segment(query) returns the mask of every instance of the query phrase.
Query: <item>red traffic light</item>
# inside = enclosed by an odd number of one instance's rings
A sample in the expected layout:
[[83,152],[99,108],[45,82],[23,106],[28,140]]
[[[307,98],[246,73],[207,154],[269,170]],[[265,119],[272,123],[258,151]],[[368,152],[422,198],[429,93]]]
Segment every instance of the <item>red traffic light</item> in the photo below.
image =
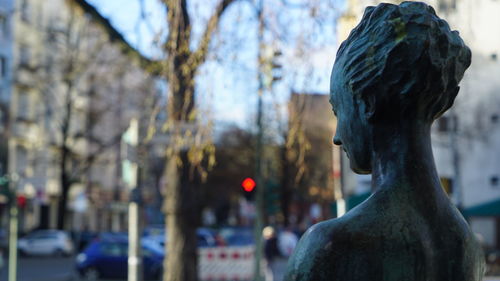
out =
[[26,206],[27,200],[25,196],[23,195],[18,195],[17,198],[17,204],[19,208],[24,208]]
[[254,180],[251,178],[247,178],[243,180],[242,185],[243,189],[247,192],[251,192],[255,188],[256,184]]

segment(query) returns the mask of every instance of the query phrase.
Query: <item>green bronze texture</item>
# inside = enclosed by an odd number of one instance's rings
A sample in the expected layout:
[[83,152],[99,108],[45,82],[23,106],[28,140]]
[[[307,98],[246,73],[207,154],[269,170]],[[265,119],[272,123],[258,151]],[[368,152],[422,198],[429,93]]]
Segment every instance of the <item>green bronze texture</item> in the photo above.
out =
[[360,174],[372,174],[372,195],[364,202],[341,217],[316,224],[305,233],[288,263],[285,281],[482,281],[484,269],[484,257],[480,246],[466,221],[441,187],[432,152],[430,131],[433,121],[451,107],[459,90],[459,83],[471,62],[471,52],[456,31],[451,31],[448,24],[437,16],[433,8],[422,2],[404,2],[399,5],[385,4],[366,8],[361,21],[339,48],[331,75],[330,100],[338,121],[334,142],[346,151],[353,171]]

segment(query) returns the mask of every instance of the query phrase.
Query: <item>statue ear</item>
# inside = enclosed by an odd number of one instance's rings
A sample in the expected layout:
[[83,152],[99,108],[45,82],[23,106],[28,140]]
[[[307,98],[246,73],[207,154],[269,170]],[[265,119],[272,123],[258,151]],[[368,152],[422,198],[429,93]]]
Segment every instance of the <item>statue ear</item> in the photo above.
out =
[[375,95],[371,94],[372,95],[366,95],[363,97],[364,107],[364,112],[366,119],[370,122],[372,121],[375,115],[375,103],[376,103],[375,99]]

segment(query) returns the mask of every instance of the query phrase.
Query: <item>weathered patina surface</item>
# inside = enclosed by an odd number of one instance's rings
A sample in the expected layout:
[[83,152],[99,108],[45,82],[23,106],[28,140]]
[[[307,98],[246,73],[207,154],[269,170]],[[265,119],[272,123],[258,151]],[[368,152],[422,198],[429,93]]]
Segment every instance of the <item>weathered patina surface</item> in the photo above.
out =
[[340,218],[326,221],[313,226],[306,232],[289,262],[285,281],[291,281],[475,281],[482,280],[484,265],[482,251],[467,223],[440,186],[432,154],[430,132],[432,122],[450,108],[459,90],[458,85],[471,61],[471,53],[456,31],[451,31],[447,23],[436,15],[432,7],[420,2],[405,2],[399,5],[381,4],[376,7],[368,7],[360,23],[340,47],[331,76],[331,103],[339,121],[333,143],[343,146],[349,157],[351,168],[361,174],[372,173],[373,196]]

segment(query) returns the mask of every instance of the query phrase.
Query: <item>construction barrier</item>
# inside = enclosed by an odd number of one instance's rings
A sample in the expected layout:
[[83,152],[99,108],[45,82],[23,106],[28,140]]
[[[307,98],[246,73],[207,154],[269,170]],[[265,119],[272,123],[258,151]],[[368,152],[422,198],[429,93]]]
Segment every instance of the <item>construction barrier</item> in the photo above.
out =
[[224,247],[204,248],[198,249],[199,259],[199,278],[203,281],[249,281],[253,280],[254,260],[254,256],[255,246],[239,246],[237,247]]

